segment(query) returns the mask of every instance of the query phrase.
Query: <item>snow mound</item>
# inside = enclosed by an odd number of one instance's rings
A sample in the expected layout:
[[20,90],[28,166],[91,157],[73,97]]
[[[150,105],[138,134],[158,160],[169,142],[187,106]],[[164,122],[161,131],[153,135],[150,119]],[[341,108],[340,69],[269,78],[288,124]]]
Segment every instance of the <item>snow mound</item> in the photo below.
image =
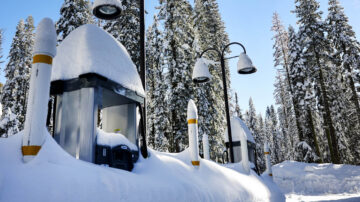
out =
[[183,153],[173,154],[157,152],[149,149],[150,158],[146,159],[140,158],[132,172],[96,165],[75,159],[64,151],[48,134],[46,140],[36,158],[27,164],[23,163],[21,153],[22,132],[9,138],[0,138],[0,201],[75,201],[79,202],[104,201],[219,201],[284,201],[284,195],[279,192],[272,192],[260,177],[253,173],[246,175],[221,166],[211,161],[201,159],[199,168],[194,168],[190,162],[190,155],[186,149]]
[[53,61],[52,76],[51,81],[72,79],[77,78],[82,74],[91,73],[96,73],[109,79],[127,88],[136,92],[145,98],[145,93],[137,70],[128,53],[124,46],[108,33],[95,25],[88,24],[79,27],[68,35],[57,48],[57,54]]
[[132,143],[123,135],[119,133],[108,133],[100,129],[97,129],[97,133],[96,140],[98,145],[104,145],[112,147],[110,148],[123,144],[127,146],[132,150],[138,150],[137,146]]
[[358,194],[360,197],[360,166],[336,164],[326,164],[304,163],[290,161],[286,161],[272,167],[273,173],[274,181],[282,191],[285,194],[308,195],[340,194]]

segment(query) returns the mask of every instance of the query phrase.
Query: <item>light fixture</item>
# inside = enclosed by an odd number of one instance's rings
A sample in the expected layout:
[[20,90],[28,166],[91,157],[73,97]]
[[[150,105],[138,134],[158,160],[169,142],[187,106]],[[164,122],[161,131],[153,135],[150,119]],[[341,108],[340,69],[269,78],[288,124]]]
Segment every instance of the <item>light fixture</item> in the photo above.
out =
[[256,72],[257,70],[255,66],[253,65],[251,60],[246,53],[241,53],[239,56],[239,60],[237,64],[237,70],[239,74],[251,74]]
[[121,13],[122,9],[122,5],[120,1],[118,0],[95,0],[94,4],[93,5],[93,14],[98,18],[106,20],[110,20],[118,18]]
[[211,75],[210,73],[207,65],[204,58],[199,58],[196,62],[193,71],[192,78],[193,82],[198,83],[203,83],[208,81],[211,79]]

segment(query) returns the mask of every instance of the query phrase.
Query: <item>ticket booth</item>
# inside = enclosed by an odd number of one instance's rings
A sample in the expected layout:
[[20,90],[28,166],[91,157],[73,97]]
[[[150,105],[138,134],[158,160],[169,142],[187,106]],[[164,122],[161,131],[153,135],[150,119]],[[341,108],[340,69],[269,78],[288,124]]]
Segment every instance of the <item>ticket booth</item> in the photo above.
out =
[[[231,119],[232,137],[232,143],[234,154],[234,163],[240,162],[242,160],[241,147],[244,145],[241,145],[240,136],[243,135],[245,136],[247,140],[248,156],[249,161],[251,164],[251,168],[255,169],[256,162],[255,149],[256,148],[255,141],[252,135],[252,134],[244,122],[240,118],[236,117]],[[229,149],[229,140],[227,130],[224,134],[226,147],[226,151],[224,152],[226,155],[230,154]]]
[[[131,170],[133,166],[128,166],[126,161],[136,162],[139,156],[139,137],[142,133],[141,110],[144,105],[145,95],[138,73],[125,48],[111,36],[103,30],[93,25],[83,25],[75,30],[59,45],[57,55],[54,61],[50,94],[55,97],[53,110],[54,138],[60,146],[75,158],[86,161]],[[98,139],[106,140],[99,143]],[[107,134],[103,137],[99,135]]]

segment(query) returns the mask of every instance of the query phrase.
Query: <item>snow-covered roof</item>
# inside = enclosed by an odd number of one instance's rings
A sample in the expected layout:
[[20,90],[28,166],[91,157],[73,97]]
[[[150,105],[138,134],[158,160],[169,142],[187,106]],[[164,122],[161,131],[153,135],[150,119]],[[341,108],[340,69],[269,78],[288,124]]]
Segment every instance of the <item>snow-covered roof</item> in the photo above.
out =
[[51,81],[73,79],[78,77],[83,74],[90,73],[96,73],[109,79],[123,86],[124,87],[134,91],[145,98],[145,93],[137,70],[128,53],[124,46],[108,33],[95,25],[88,24],[79,27],[68,35],[57,48],[57,56],[54,58]]
[[[252,134],[249,129],[243,121],[238,117],[233,116],[231,120],[232,142],[233,141],[240,141],[240,135],[246,135],[248,141],[254,143],[255,143],[255,141]],[[227,128],[225,134],[224,132],[225,142],[228,142],[228,135]]]

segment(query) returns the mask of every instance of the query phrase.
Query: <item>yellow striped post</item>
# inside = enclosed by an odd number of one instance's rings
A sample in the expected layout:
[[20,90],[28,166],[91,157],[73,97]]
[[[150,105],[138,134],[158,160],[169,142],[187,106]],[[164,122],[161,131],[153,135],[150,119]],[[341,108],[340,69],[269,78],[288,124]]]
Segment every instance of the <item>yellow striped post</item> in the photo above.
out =
[[51,56],[40,54],[33,56],[33,64],[38,63],[43,63],[51,65],[53,60],[53,58]]
[[200,165],[200,161],[191,161],[192,165],[195,166],[199,166]]
[[31,156],[29,155],[33,156],[37,155],[37,154],[41,148],[41,146],[31,145],[27,146],[22,146],[22,152],[23,156]]
[[188,126],[189,144],[190,160],[192,165],[196,168],[198,168],[200,164],[199,154],[198,139],[198,120],[197,109],[195,104],[193,100],[190,99],[188,103],[187,110],[187,120]]
[[188,124],[197,124],[198,122],[198,120],[196,119],[189,119],[188,122]]

